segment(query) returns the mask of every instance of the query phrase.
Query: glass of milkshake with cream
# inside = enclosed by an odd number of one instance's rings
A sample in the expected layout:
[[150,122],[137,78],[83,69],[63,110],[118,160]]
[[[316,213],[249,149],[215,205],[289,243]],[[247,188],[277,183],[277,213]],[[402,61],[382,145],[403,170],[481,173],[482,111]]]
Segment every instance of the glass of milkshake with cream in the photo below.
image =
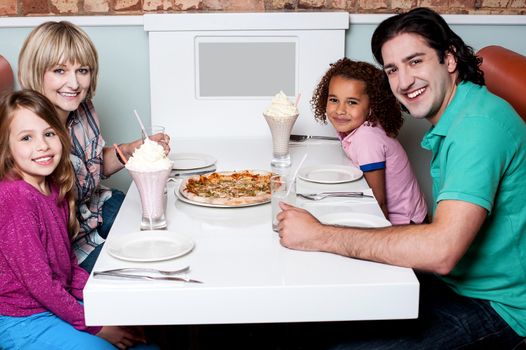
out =
[[263,114],[270,128],[272,137],[273,151],[271,166],[279,168],[290,167],[291,163],[289,148],[289,140],[292,128],[299,114],[297,107],[292,103],[284,93],[281,91],[273,97],[271,104]]
[[141,146],[135,150],[133,154],[128,160],[125,166],[129,172],[138,190],[140,195],[142,211],[141,230],[150,230],[165,229],[167,225],[165,213],[166,207],[166,186],[168,178],[172,169],[173,162],[165,155],[163,147],[150,139],[146,138]]

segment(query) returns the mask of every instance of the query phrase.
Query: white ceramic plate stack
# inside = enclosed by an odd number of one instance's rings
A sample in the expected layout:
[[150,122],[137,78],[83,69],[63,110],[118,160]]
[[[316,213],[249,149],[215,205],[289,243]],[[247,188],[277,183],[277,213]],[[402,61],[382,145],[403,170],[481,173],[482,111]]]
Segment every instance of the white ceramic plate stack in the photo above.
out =
[[169,158],[173,161],[173,169],[178,170],[195,170],[203,168],[211,167],[216,163],[216,159],[210,155],[198,153],[176,153]]

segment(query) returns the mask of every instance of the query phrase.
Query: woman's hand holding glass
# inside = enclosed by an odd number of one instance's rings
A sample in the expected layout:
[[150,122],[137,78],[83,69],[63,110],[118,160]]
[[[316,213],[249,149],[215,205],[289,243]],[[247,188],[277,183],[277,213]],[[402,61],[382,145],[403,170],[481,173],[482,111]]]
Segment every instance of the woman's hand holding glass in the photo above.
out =
[[[160,132],[153,135],[149,136],[150,139],[160,144],[163,148],[166,155],[170,153],[171,148],[170,147],[170,135]],[[141,138],[132,142],[124,144],[119,145],[119,147],[126,157],[127,158],[131,157],[136,148],[140,147],[143,143],[145,141]]]

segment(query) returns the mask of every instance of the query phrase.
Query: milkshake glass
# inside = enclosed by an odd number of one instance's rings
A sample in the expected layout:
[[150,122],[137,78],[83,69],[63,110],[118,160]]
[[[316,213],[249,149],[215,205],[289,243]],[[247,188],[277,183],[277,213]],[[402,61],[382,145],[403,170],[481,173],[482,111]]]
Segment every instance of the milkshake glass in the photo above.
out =
[[283,91],[281,91],[273,97],[270,105],[263,114],[271,132],[273,148],[273,155],[271,165],[274,168],[283,168],[291,166],[291,162],[289,150],[289,140],[292,128],[298,117],[299,113],[296,105],[291,102]]
[[[165,134],[165,127],[160,125],[150,125],[152,126],[148,126],[143,130],[141,130],[141,137],[143,141],[148,137],[149,138],[152,136],[160,133]],[[163,195],[165,203],[165,207],[166,209],[167,193],[167,188],[165,187],[164,193]]]
[[143,144],[135,150],[133,154],[128,160],[125,166],[129,172],[140,194],[142,211],[141,225],[141,229],[148,230],[163,229],[167,227],[167,223],[165,215],[166,207],[166,184],[172,168],[173,162],[168,159],[161,145],[145,137]]
[[166,206],[166,201],[165,197],[167,181],[171,171],[171,167],[164,170],[150,171],[137,171],[128,169],[129,172],[139,192],[141,201],[142,213],[141,225],[140,226],[141,230],[151,230],[164,229],[167,227],[167,223],[165,214]]
[[273,156],[271,162],[271,166],[279,168],[284,167],[291,167],[291,161],[289,149],[289,140],[292,128],[298,117],[298,114],[285,117],[277,117],[263,114],[268,125],[269,125],[272,137]]

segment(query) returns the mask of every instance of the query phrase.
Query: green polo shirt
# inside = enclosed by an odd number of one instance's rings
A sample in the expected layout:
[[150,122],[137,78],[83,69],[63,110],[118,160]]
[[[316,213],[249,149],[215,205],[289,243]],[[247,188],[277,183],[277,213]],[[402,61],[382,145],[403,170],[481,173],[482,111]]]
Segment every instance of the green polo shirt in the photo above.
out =
[[472,244],[450,274],[442,277],[459,295],[488,300],[499,315],[521,336],[526,336],[526,124],[507,102],[492,94],[484,87],[463,81],[458,87],[453,99],[436,125],[429,130],[422,141],[422,147],[432,151],[431,172],[433,187],[434,209],[440,200],[459,200],[472,203],[486,209],[488,216]]

